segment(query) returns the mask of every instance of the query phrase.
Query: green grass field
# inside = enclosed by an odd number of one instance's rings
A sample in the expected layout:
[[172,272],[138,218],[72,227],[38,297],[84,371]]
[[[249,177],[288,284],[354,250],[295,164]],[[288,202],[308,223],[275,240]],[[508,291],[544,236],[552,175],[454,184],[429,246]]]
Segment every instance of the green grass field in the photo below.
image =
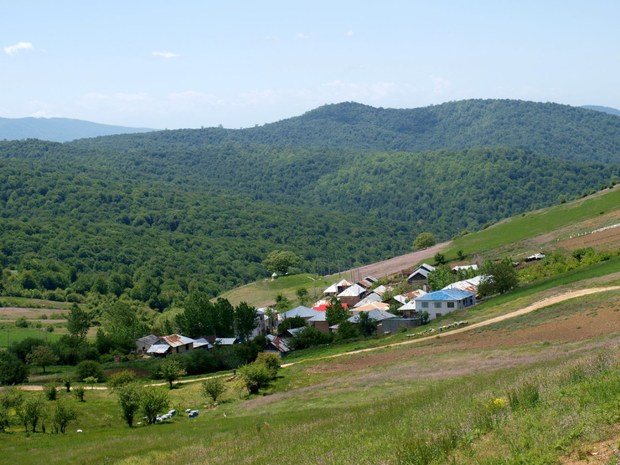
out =
[[575,224],[620,209],[620,185],[615,188],[584,199],[521,215],[500,222],[484,230],[454,239],[449,249],[444,252],[449,259],[455,259],[459,250],[470,257],[480,252],[488,255],[490,251],[547,233],[568,225]]

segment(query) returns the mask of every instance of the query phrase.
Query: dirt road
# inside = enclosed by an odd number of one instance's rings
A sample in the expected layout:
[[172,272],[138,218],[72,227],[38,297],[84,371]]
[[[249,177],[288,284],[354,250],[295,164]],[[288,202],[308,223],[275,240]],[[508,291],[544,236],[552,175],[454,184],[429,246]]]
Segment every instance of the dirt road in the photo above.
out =
[[397,273],[413,266],[423,260],[434,257],[436,253],[449,246],[452,242],[444,242],[422,250],[399,256],[383,261],[341,272],[337,275],[349,275],[356,279],[361,279],[367,276],[372,276],[379,278]]

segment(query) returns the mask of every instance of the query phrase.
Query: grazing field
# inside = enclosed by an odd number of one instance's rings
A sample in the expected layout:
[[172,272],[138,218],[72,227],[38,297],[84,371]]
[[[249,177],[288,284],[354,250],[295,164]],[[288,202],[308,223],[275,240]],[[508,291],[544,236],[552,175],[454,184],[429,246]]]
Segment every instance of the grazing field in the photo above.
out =
[[[617,396],[620,389],[619,309],[620,290],[575,299],[545,307],[523,316],[461,334],[447,335],[420,343],[343,356],[333,360],[311,360],[283,369],[267,395],[248,398],[230,380],[226,398],[216,408],[207,408],[199,383],[183,384],[170,391],[171,408],[200,408],[200,415],[194,420],[183,414],[161,424],[128,428],[122,421],[114,393],[87,389],[84,403],[79,403],[64,392],[59,394],[76,403],[80,415],[65,434],[25,434],[17,427],[0,437],[6,463],[33,464],[44,460],[48,464],[85,463],[136,465],[227,463],[338,464],[496,464],[571,463],[602,444],[616,445],[619,439],[620,409]],[[614,456],[601,454],[606,463],[590,456],[593,464],[607,465]],[[481,310],[491,315],[497,313],[491,306]]]

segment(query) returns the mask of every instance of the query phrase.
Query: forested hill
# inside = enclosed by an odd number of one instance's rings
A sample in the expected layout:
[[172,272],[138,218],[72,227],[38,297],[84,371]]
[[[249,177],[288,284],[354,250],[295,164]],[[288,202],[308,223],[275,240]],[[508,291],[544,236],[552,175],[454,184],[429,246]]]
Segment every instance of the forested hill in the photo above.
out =
[[[354,267],[408,252],[417,233],[430,230],[440,241],[512,215],[568,200],[617,182],[620,171],[617,117],[588,110],[555,105],[504,101],[468,101],[417,110],[382,110],[355,104],[330,105],[289,120],[246,130],[207,129],[168,131],[86,139],[62,144],[36,140],[0,141],[0,293],[83,299],[90,295],[128,295],[161,310],[167,308],[196,288],[213,294],[270,275],[261,262],[273,250],[292,250],[301,257],[300,269],[327,273]],[[537,115],[533,123],[524,119],[528,111]],[[480,113],[485,108],[498,108],[485,116]]]
[[152,151],[171,144],[179,147],[228,143],[261,144],[272,146],[313,147],[336,148],[359,151],[394,151],[417,152],[442,149],[459,150],[471,148],[505,146],[521,148],[548,155],[572,160],[620,163],[620,118],[613,115],[554,103],[539,103],[511,100],[467,100],[414,109],[390,109],[376,108],[356,103],[343,103],[323,106],[299,116],[258,127],[239,130],[216,128],[157,132],[140,136],[124,136],[76,142],[121,150],[132,148],[147,148]]
[[41,118],[27,117],[25,118],[0,118],[0,140],[19,140],[31,138],[60,142],[70,141],[77,139],[110,135],[132,133],[138,133],[152,131],[151,129],[137,128],[133,128],[95,123],[81,120],[65,118]]

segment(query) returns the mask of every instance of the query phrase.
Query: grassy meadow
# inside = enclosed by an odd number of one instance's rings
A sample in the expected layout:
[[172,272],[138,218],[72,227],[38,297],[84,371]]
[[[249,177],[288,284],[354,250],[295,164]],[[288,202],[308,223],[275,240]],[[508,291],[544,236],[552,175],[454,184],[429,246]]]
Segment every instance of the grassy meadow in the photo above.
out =
[[[109,391],[87,389],[83,404],[64,391],[58,395],[75,404],[79,415],[64,434],[25,433],[17,424],[0,436],[0,443],[6,463],[33,464],[43,460],[50,464],[87,463],[136,465],[226,463],[264,464],[268,463],[297,464],[554,464],[562,456],[587,456],[595,443],[618,435],[620,420],[620,354],[616,332],[568,341],[502,342],[511,338],[497,339],[498,330],[518,338],[525,331],[545,323],[559,323],[572,316],[586,323],[609,309],[610,302],[619,302],[620,292],[616,291],[573,300],[476,331],[468,340],[461,335],[329,360],[316,359],[320,353],[306,353],[306,361],[280,370],[279,378],[261,395],[251,397],[234,381],[229,381],[224,399],[215,407],[208,407],[199,382],[180,384],[170,392],[170,406],[182,412],[187,408],[200,408],[199,418],[189,419],[184,413],[165,423],[131,428],[123,423],[115,395]],[[482,312],[496,314],[491,306]],[[43,395],[29,392],[28,396]]]

